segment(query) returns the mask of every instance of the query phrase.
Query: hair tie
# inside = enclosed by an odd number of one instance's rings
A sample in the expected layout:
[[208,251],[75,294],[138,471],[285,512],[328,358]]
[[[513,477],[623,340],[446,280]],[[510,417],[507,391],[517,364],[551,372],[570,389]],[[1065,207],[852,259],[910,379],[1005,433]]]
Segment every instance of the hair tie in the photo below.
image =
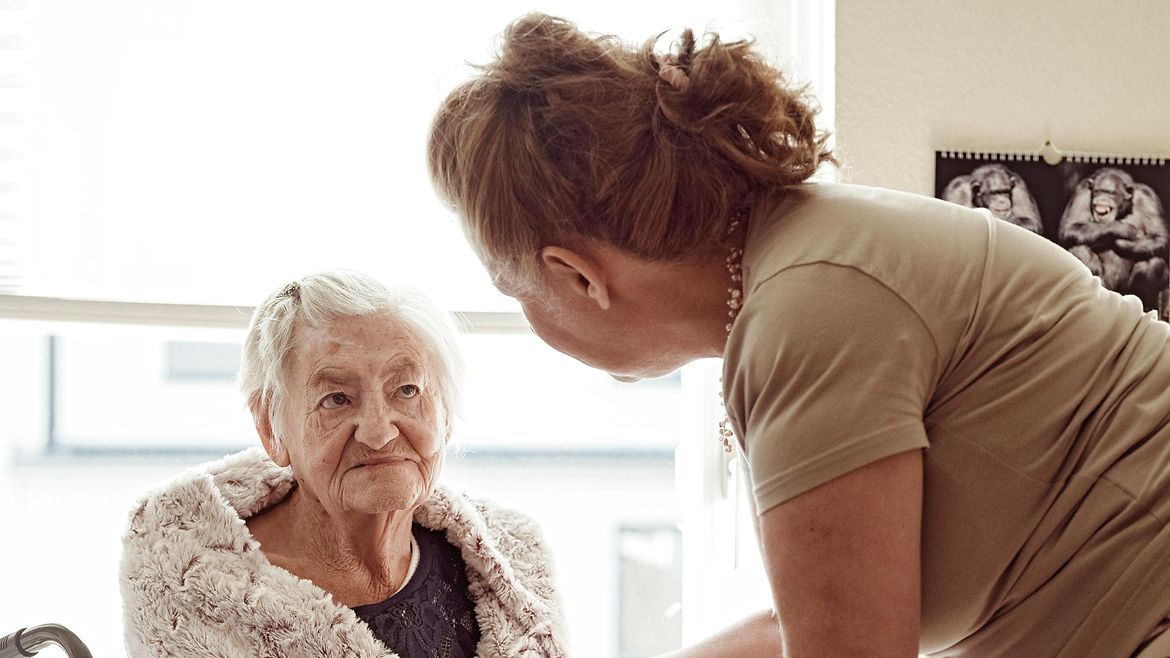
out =
[[676,90],[680,92],[686,92],[689,87],[690,80],[688,75],[681,67],[676,64],[668,62],[660,62],[658,71],[659,77]]
[[300,300],[300,289],[299,282],[294,281],[284,287],[278,297],[289,297],[299,302]]

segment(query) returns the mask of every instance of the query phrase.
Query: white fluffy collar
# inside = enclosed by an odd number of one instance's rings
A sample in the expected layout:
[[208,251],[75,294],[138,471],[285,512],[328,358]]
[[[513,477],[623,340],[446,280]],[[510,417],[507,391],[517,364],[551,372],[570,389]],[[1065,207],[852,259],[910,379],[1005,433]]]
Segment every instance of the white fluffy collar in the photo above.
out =
[[[246,644],[255,639],[255,651],[272,651],[275,655],[354,656],[391,656],[349,608],[334,603],[330,595],[312,583],[267,562],[243,520],[283,500],[296,485],[290,469],[278,467],[257,447],[206,465],[182,476],[146,498],[131,517],[123,563],[123,590],[127,600],[128,639],[134,631],[134,614],[142,616],[142,623],[176,627],[186,614],[211,629],[236,635]],[[482,633],[479,656],[565,656],[564,633],[538,528],[524,517],[441,487],[415,512],[415,520],[424,527],[445,531],[446,539],[459,548],[467,566],[469,587]],[[159,606],[164,609],[131,611],[129,605]],[[172,619],[149,619],[154,612]],[[157,596],[170,601],[149,601]],[[143,641],[153,641],[149,631]]]

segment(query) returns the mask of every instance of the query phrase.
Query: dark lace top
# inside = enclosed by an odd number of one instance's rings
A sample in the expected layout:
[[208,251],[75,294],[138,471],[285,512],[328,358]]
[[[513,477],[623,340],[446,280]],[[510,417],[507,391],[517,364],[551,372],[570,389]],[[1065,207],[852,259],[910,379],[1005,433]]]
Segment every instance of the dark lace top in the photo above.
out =
[[415,524],[413,531],[419,546],[419,561],[415,573],[404,588],[384,601],[352,608],[358,617],[369,625],[376,637],[402,658],[472,658],[481,635],[468,589],[465,563],[456,547],[447,542],[442,531],[430,530]]

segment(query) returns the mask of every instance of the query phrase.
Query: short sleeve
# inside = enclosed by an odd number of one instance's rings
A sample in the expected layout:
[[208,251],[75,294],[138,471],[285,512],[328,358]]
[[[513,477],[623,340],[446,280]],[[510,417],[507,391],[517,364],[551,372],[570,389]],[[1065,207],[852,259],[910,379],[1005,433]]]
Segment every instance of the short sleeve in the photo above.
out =
[[749,467],[758,514],[866,464],[908,450],[929,447],[922,417],[937,378],[938,349],[923,319],[891,288],[855,268],[816,262],[787,269],[761,282],[749,293],[728,342],[724,366],[725,398]]

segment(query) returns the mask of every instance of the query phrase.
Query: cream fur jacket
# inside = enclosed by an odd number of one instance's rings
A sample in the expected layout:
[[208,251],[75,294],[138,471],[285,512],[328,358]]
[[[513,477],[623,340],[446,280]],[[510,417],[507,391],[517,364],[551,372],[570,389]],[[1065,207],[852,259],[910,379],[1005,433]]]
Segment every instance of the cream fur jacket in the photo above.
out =
[[[256,447],[190,471],[143,499],[132,513],[124,540],[120,576],[127,650],[131,656],[253,658],[394,657],[350,608],[334,603],[330,595],[316,585],[268,562],[243,521],[284,499],[296,485],[290,470],[277,466]],[[459,548],[467,566],[470,593],[482,634],[476,652],[481,658],[560,657],[567,655],[564,627],[545,549],[537,526],[527,518],[440,487],[415,513],[415,521],[428,528],[446,530],[446,539]]]

